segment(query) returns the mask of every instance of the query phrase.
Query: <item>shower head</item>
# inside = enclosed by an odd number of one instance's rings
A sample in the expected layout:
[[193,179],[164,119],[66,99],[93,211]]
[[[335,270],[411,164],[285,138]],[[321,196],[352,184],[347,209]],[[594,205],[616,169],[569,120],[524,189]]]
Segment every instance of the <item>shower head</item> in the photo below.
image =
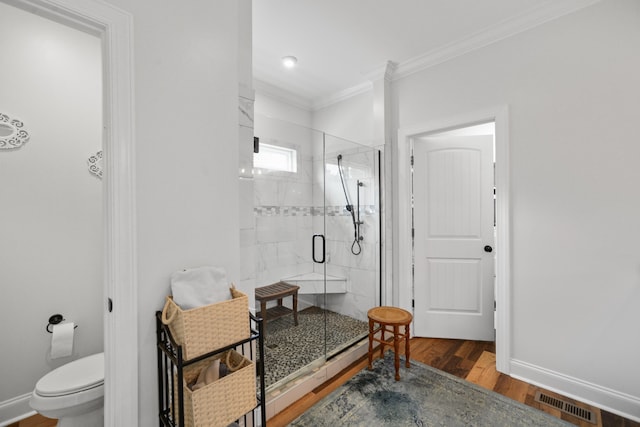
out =
[[342,159],[342,155],[340,154],[338,154],[337,159],[340,160]]

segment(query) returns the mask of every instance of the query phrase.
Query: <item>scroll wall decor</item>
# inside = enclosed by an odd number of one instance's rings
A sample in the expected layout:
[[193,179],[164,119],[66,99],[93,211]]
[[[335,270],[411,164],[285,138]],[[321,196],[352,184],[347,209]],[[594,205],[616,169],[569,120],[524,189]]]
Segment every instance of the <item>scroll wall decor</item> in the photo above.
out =
[[103,171],[102,162],[103,164],[103,151],[101,150],[94,155],[89,158],[87,162],[89,168],[89,172],[101,179],[102,179]]
[[13,118],[6,114],[0,112],[0,149],[14,149],[19,148],[28,141],[30,135],[24,128],[24,123],[20,120],[16,118]]

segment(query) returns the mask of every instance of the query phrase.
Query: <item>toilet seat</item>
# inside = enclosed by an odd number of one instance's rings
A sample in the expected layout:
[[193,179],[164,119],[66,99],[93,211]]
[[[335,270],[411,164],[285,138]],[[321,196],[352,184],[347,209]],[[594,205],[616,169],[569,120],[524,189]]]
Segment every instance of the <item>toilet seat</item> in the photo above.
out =
[[79,359],[62,366],[50,372],[41,378],[37,383],[35,389],[35,393],[44,397],[52,397],[69,395],[101,386],[104,382],[104,353],[99,353]]

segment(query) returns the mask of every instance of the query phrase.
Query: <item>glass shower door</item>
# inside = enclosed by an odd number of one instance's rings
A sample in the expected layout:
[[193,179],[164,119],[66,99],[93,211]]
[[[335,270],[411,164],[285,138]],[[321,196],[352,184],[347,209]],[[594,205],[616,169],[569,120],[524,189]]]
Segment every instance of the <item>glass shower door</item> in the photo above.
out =
[[[282,282],[299,287],[297,298],[298,325],[291,315],[268,319],[265,325],[265,381],[268,389],[276,389],[303,375],[307,374],[333,356],[366,335],[368,328],[366,312],[379,301],[379,215],[377,151],[306,127],[260,115],[255,116],[255,134],[259,139],[260,153],[254,157],[252,179],[242,182],[253,190],[253,227],[241,230],[242,248],[247,254],[247,258],[254,257],[253,269],[246,268],[246,284],[259,288]],[[281,301],[285,308],[293,309],[293,298],[289,296]],[[270,300],[267,309],[272,308],[281,302]]]
[[326,357],[330,358],[366,336],[368,332],[367,310],[379,305],[380,269],[379,176],[379,159],[377,150],[340,138],[324,134],[324,210],[326,261],[324,265],[324,308],[326,327]]

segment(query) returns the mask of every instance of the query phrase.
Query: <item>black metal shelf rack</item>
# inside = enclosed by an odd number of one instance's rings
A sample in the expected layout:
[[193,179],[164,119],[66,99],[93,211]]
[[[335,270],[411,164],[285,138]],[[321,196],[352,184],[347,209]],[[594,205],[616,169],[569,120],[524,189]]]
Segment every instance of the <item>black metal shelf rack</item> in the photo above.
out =
[[[264,361],[262,356],[264,352],[264,331],[263,320],[250,314],[250,336],[245,339],[202,355],[194,359],[184,360],[182,347],[175,342],[167,326],[161,322],[161,311],[156,311],[156,319],[158,378],[159,427],[184,427],[183,369],[184,367],[219,353],[232,349],[256,363],[257,387],[257,406],[238,420],[238,423],[246,427],[266,427],[265,388],[263,372],[264,372]],[[171,397],[176,395],[177,390],[177,402]],[[173,418],[178,413],[178,419]],[[175,378],[172,373],[176,373]]]

